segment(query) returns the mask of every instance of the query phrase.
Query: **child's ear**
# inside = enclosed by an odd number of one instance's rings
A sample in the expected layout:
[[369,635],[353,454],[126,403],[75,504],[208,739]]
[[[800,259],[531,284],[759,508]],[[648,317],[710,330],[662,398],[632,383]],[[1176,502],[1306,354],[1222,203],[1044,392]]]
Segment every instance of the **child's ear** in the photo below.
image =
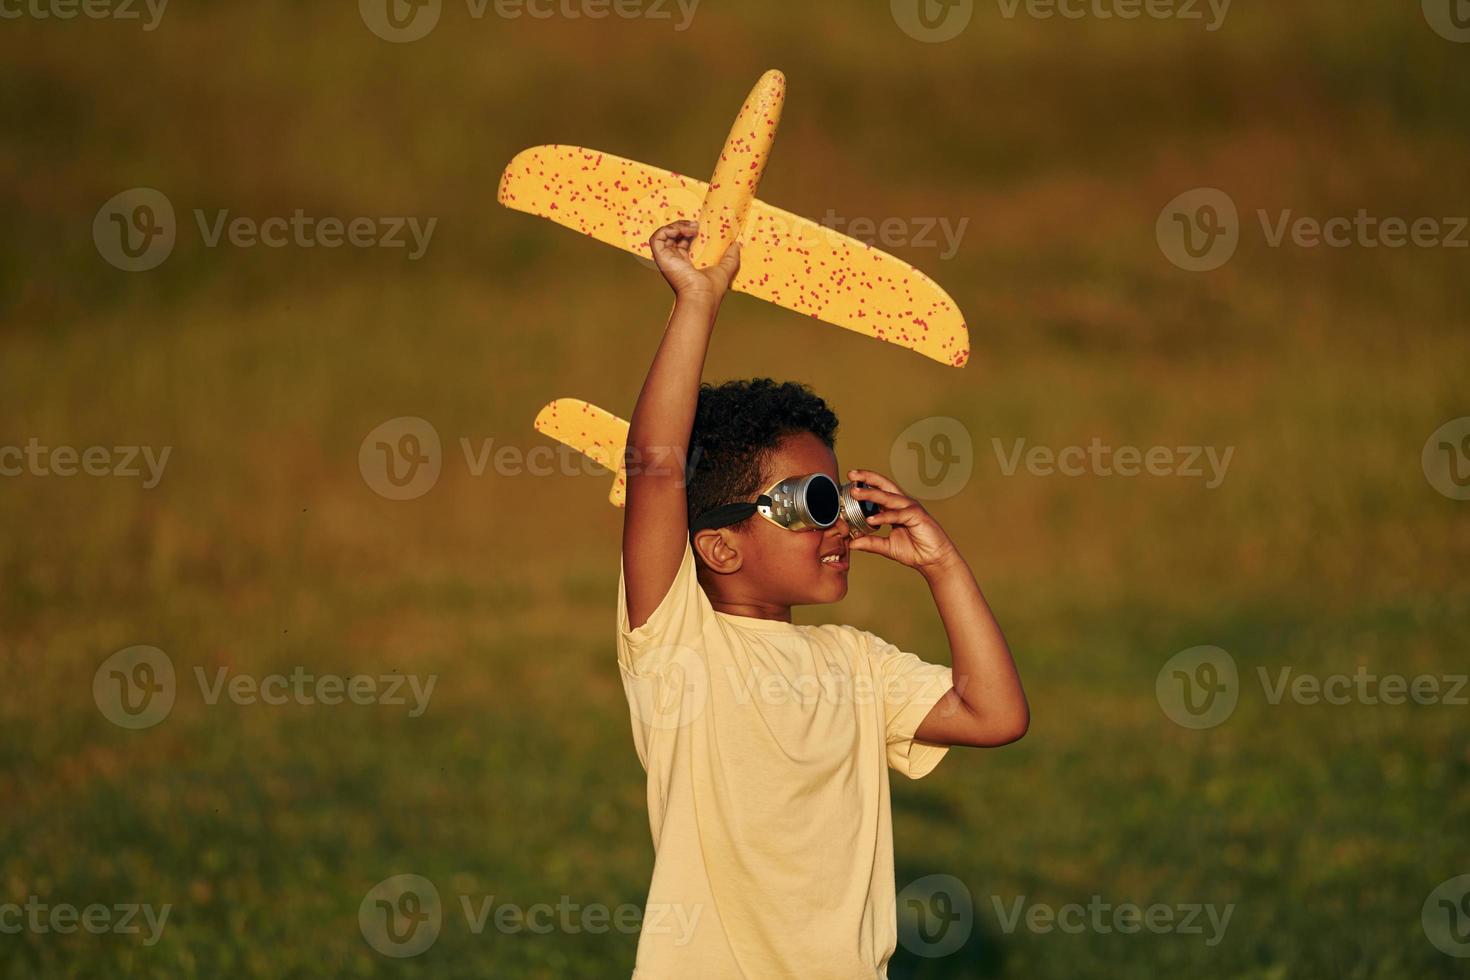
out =
[[743,561],[735,533],[726,529],[707,529],[696,532],[693,541],[693,547],[708,568],[718,574],[729,574],[740,570]]

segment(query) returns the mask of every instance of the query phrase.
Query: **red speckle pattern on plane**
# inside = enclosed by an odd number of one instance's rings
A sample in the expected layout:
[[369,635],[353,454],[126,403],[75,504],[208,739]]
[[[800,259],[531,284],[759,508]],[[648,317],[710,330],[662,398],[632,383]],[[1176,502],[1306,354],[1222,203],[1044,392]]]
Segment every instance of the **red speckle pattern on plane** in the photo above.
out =
[[695,243],[696,256],[707,231],[715,261],[737,234],[742,244],[742,267],[731,287],[799,313],[918,352],[944,364],[962,368],[969,359],[968,329],[956,304],[931,278],[900,259],[848,236],[753,198],[779,121],[785,78],[768,72],[749,97],[722,153],[711,184],[617,156],[575,146],[551,145],[532,148],[517,155],[503,173],[498,196],[504,206],[539,216],[645,258],[652,258],[647,242],[655,230],[674,220],[702,220],[701,239]]

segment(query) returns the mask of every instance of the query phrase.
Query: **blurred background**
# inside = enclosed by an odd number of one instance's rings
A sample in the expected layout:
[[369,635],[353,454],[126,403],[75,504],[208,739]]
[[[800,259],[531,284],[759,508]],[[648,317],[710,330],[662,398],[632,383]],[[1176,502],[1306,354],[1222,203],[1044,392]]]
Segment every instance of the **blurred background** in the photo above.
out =
[[[535,412],[555,396],[582,397],[627,418],[669,310],[667,285],[631,256],[495,203],[499,172],[522,147],[573,142],[706,179],[739,104],[766,68],[787,73],[786,111],[761,198],[866,237],[935,277],[967,314],[974,354],[963,370],[736,295],[725,304],[704,376],[803,380],[840,415],[838,460],[905,479],[962,547],[1007,632],[1033,705],[1031,734],[1003,750],[954,749],[928,778],[892,781],[899,890],[915,885],[947,933],[905,922],[892,977],[1463,977],[1470,948],[1470,712],[1465,703],[1470,407],[1467,402],[1470,29],[1463,3],[1162,5],[1126,20],[1127,0],[1050,7],[1022,3],[886,4],[495,2],[90,4],[15,0],[1,24],[0,259],[0,518],[0,977],[608,977],[632,972],[637,927],[516,929],[466,915],[492,906],[642,907],[653,861],[643,783],[614,654],[621,512],[607,504],[608,475],[530,467]],[[843,604],[796,609],[797,623],[848,622],[946,664],[946,637],[921,577],[875,558],[856,561]],[[375,891],[402,874],[432,882],[439,900],[428,943],[407,956],[370,927]],[[431,466],[417,487],[385,485],[370,433],[405,417]],[[1126,933],[1108,911],[1070,932],[1012,912],[1093,904],[1168,907],[1173,926]],[[1171,450],[1151,471],[1089,461],[1071,476],[1036,456],[1093,445]],[[1359,680],[1333,705],[1309,685],[1362,676],[1434,679],[1436,694],[1392,705]],[[296,215],[360,224],[361,244],[328,245],[321,224],[270,248],[248,232]],[[1333,244],[1297,222],[1342,218]]]

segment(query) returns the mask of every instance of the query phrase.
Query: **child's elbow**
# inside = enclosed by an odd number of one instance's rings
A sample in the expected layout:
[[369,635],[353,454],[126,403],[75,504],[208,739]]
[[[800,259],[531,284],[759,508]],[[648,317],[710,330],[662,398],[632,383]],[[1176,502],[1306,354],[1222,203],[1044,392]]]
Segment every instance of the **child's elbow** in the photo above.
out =
[[996,719],[990,727],[988,746],[995,747],[1010,744],[1018,741],[1026,735],[1029,729],[1030,719],[1029,708],[1023,706],[1020,710],[1001,719]]
[[1029,716],[1024,716],[1016,720],[1009,722],[999,728],[995,735],[995,740],[991,745],[998,746],[1011,744],[1020,740],[1026,735],[1029,729]]

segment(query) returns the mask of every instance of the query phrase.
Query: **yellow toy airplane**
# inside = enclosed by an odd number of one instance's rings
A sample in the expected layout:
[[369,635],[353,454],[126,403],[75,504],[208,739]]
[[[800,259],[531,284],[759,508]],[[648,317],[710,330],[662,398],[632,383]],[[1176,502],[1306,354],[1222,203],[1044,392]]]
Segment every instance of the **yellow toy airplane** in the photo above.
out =
[[538,412],[533,425],[536,430],[580,452],[614,474],[614,484],[608,499],[615,507],[624,507],[626,491],[625,449],[629,423],[599,407],[575,398],[559,398],[549,403]]
[[814,318],[910,349],[945,364],[961,368],[969,358],[968,330],[957,305],[931,278],[896,257],[809,220],[771,206],[754,198],[779,125],[785,90],[785,76],[772,69],[756,84],[737,118],[708,184],[665,170],[594,150],[564,145],[538,146],[517,154],[502,175],[497,199],[505,206],[545,218],[650,260],[649,239],[656,229],[675,220],[698,220],[701,229],[692,250],[695,267],[712,266],[737,238],[742,244],[742,266],[732,288]]

